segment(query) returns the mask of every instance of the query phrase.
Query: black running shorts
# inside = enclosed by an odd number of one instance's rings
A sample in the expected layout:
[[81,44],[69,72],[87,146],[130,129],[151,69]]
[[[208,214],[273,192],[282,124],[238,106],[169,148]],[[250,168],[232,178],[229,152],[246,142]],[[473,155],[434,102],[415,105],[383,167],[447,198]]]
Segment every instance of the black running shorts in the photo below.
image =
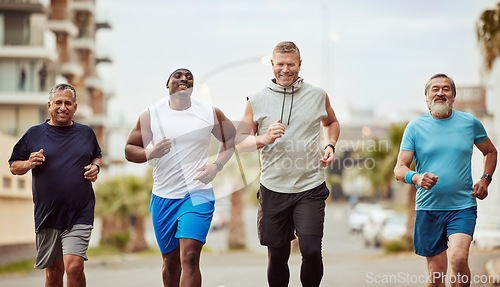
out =
[[323,233],[325,212],[325,201],[329,195],[329,191],[324,182],[317,187],[303,192],[295,193],[287,193],[271,191],[261,184],[257,194],[259,205],[257,224],[258,226],[258,234],[261,245],[272,247],[280,247],[286,244],[295,238],[295,232],[298,237],[309,235],[322,237]]

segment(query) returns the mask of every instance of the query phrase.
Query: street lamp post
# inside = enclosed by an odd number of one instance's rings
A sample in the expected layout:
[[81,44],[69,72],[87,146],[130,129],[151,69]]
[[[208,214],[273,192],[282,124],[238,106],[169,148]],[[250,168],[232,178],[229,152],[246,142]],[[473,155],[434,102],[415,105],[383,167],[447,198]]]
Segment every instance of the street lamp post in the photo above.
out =
[[[229,249],[240,249],[246,247],[246,239],[243,216],[243,206],[242,193],[247,187],[248,185],[239,154],[236,150],[234,152],[243,184],[243,188],[234,191],[231,195],[230,219],[228,227],[228,236],[227,241]],[[262,57],[254,57],[231,62],[218,66],[209,71],[201,76],[199,82],[205,85],[209,78],[213,77],[215,74],[237,67],[248,64],[259,62],[263,64],[270,64],[270,56],[264,56]]]
[[[235,61],[229,62],[216,67],[210,70],[204,74],[200,77],[199,81],[202,85],[206,85],[208,79],[221,72],[244,65],[250,64],[254,63],[259,62],[264,65],[270,65],[271,56],[267,55],[264,56],[252,57]],[[241,160],[238,152],[235,150],[234,152],[242,179],[244,187],[245,189],[248,184],[246,178],[241,162]]]

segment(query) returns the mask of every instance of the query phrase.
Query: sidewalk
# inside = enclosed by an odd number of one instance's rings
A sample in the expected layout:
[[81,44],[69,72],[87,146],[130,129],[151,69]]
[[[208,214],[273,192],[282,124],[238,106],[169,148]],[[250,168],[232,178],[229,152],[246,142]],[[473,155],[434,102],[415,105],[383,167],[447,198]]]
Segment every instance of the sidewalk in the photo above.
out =
[[36,256],[36,249],[35,244],[23,244],[21,245],[0,246],[0,265],[21,261],[21,260],[34,259]]
[[494,280],[497,282],[490,282],[495,284],[492,286],[500,286],[500,262],[500,257],[497,258],[488,260],[485,265],[485,269],[486,275],[493,277],[491,278],[495,278],[499,279],[499,280]]
[[[374,255],[342,255],[328,253],[324,255],[324,275],[321,286],[327,287],[334,286],[358,287],[422,286],[419,280],[426,274],[425,259],[410,253],[386,256]],[[203,279],[203,286],[212,287],[246,287],[267,286],[266,272],[267,266],[267,257],[265,253],[250,251],[240,252],[203,252],[201,259],[201,267]],[[161,256],[151,255],[152,256],[125,255],[112,257],[92,258],[86,264],[87,286],[118,286],[122,287],[149,286],[161,286]],[[35,270],[27,274],[0,276],[0,286],[10,287],[43,286],[45,277],[43,270]],[[488,252],[471,251],[470,265],[472,275],[478,275],[485,274],[485,263],[500,258],[500,249]],[[301,260],[300,255],[292,254],[290,261],[290,287],[301,286],[299,277]],[[472,284],[471,287],[486,287],[492,284]]]

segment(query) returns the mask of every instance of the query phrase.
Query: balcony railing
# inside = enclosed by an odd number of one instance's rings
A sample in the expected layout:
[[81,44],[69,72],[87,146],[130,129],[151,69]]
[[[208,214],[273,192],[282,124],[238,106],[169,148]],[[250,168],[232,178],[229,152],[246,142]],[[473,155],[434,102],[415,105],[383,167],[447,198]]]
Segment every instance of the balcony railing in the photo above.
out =
[[481,115],[486,114],[486,92],[484,87],[480,86],[473,86],[469,87],[457,87],[457,93],[454,105],[455,109],[471,113],[478,116]]
[[65,20],[70,19],[70,11],[67,5],[60,5],[55,4],[57,5],[51,5],[50,10],[51,8],[51,14],[50,19],[53,20]]
[[18,11],[34,13],[48,13],[48,5],[50,4],[50,0],[0,0],[0,12],[5,11]]

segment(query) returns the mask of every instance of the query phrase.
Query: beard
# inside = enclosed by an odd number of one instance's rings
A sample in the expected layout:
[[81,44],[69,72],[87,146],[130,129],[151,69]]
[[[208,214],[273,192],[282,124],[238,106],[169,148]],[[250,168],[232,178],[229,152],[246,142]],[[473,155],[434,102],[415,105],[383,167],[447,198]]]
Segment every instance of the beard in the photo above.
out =
[[[445,103],[438,103],[433,100],[431,102],[427,101],[427,105],[432,115],[438,118],[443,118],[449,115],[452,110],[453,104],[453,99],[451,100],[444,98],[446,101]],[[444,99],[443,98],[439,98],[442,99]]]

